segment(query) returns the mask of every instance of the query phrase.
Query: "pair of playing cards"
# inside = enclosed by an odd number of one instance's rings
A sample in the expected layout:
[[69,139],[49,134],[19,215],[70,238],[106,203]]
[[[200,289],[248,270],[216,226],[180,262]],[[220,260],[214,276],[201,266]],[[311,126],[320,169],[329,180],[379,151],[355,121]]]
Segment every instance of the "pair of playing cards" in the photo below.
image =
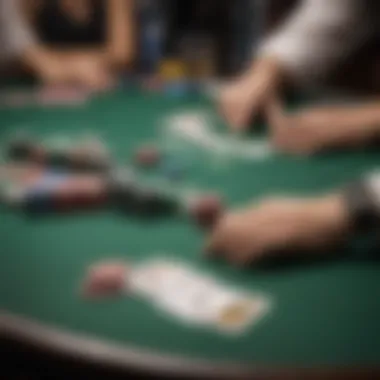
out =
[[172,261],[157,260],[140,264],[130,273],[127,281],[129,289],[134,293],[143,297],[154,304],[157,310],[173,316],[188,324],[210,327],[224,333],[239,334],[263,318],[269,311],[271,304],[268,298],[260,294],[251,294],[230,288],[218,282],[207,275],[198,273],[187,265]]

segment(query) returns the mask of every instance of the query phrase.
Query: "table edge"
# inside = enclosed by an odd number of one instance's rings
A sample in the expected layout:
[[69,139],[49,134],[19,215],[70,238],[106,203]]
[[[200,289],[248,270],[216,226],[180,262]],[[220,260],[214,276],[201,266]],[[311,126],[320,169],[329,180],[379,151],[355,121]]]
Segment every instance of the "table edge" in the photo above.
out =
[[28,345],[39,351],[46,352],[48,351],[67,358],[73,358],[91,366],[99,366],[123,371],[134,370],[146,375],[163,376],[184,376],[193,378],[238,379],[265,379],[321,379],[369,379],[380,378],[380,368],[370,368],[342,367],[320,368],[278,367],[274,368],[206,360],[187,359],[183,357],[163,355],[107,341],[72,333],[19,316],[8,312],[0,311],[0,339],[9,339],[18,343]]

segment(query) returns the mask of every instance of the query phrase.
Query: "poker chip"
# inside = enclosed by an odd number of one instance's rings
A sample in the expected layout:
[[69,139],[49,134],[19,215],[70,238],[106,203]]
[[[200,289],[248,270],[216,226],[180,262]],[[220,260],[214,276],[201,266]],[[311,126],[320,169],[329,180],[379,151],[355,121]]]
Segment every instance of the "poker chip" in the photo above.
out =
[[223,211],[223,206],[222,201],[220,197],[216,195],[205,195],[193,200],[189,206],[189,213],[199,226],[206,228],[210,228],[215,225],[215,224],[221,215]]
[[160,170],[164,176],[170,180],[175,181],[180,180],[184,177],[185,171],[184,165],[181,163],[172,159],[168,160],[170,159],[164,161],[160,169]]
[[151,167],[156,166],[159,162],[161,158],[161,154],[160,152],[155,146],[151,145],[141,146],[136,152],[135,155],[135,160],[134,160],[136,164],[142,167]]
[[19,208],[17,207],[22,207],[26,194],[25,189],[20,186],[19,186],[12,184],[7,184],[2,186],[0,193],[0,201],[3,205],[4,204],[13,208],[14,207]]
[[107,187],[108,198],[113,206],[117,207],[117,209],[122,211],[127,212],[132,210],[136,202],[136,198],[139,191],[139,187],[133,176],[128,174],[128,172],[124,173],[119,171],[114,172],[110,176],[108,180]]
[[116,262],[109,262],[97,264],[91,267],[90,268],[85,279],[82,291],[84,296],[90,298],[108,297],[120,295],[126,289],[127,283],[127,274],[130,268],[123,262],[114,261]]
[[65,212],[74,210],[93,209],[103,206],[107,201],[107,190],[104,181],[97,177],[86,177],[73,177],[65,181],[63,185],[56,189],[55,194],[55,207],[58,211]]
[[140,188],[138,192],[136,192],[134,208],[138,215],[147,216],[159,216],[165,214],[169,214],[176,210],[177,203],[175,199],[172,197],[155,189],[144,188]]
[[34,152],[35,144],[29,136],[22,134],[15,136],[8,144],[7,154],[10,159],[19,160],[24,160],[29,158]]
[[82,150],[86,152],[92,157],[100,158],[104,159],[108,158],[109,154],[108,150],[104,142],[97,136],[93,134],[89,133],[87,133],[83,138],[79,146],[80,146]]

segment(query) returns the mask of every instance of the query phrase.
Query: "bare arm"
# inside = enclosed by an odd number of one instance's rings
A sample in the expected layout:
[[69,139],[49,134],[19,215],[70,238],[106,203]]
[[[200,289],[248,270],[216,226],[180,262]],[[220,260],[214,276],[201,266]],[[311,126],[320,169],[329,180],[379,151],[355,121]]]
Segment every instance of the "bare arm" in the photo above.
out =
[[278,99],[272,99],[268,105],[266,114],[270,125],[271,134],[274,145],[280,150],[288,153],[305,155],[313,154],[328,149],[353,149],[378,144],[380,140],[380,101],[376,100],[368,103],[345,105],[328,105],[324,106],[307,108],[290,114],[285,113],[283,106]]
[[134,52],[134,19],[133,15],[134,7],[134,0],[108,0],[108,38],[106,52],[107,58],[111,64],[118,66],[128,64],[133,60]]

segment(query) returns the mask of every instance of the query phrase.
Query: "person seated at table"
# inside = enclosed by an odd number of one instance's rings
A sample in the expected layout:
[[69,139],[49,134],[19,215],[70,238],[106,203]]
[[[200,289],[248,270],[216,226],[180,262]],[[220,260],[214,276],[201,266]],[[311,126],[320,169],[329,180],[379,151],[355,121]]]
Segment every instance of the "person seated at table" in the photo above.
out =
[[340,247],[349,242],[350,237],[370,235],[380,227],[380,171],[367,175],[343,188],[327,194],[312,197],[288,197],[270,198],[256,204],[233,211],[221,218],[212,232],[206,244],[205,250],[209,256],[223,258],[229,262],[238,265],[246,265],[271,256],[288,257],[287,253],[292,255],[299,254],[309,257],[326,254],[331,249]]
[[106,2],[98,0],[56,0],[44,1],[0,0],[0,35],[2,46],[2,63],[8,63],[16,61],[36,75],[43,83],[54,84],[66,83],[82,85],[94,89],[101,89],[110,85],[113,74],[132,61],[134,52],[132,6],[132,0],[111,0]]
[[275,145],[282,151],[300,154],[310,154],[326,148],[361,146],[377,138],[380,127],[380,100],[359,104],[320,106],[316,108],[310,108],[288,115],[283,112],[282,119],[270,118],[272,97],[280,95],[284,87],[291,85],[297,87],[310,88],[324,78],[352,52],[365,43],[372,35],[376,35],[379,22],[375,19],[379,5],[375,1],[361,0],[304,0],[280,29],[263,41],[258,51],[256,60],[251,64],[248,70],[222,90],[219,99],[219,107],[233,131],[244,131],[258,114],[269,116],[269,122],[276,120],[275,125],[270,125],[270,131]]

